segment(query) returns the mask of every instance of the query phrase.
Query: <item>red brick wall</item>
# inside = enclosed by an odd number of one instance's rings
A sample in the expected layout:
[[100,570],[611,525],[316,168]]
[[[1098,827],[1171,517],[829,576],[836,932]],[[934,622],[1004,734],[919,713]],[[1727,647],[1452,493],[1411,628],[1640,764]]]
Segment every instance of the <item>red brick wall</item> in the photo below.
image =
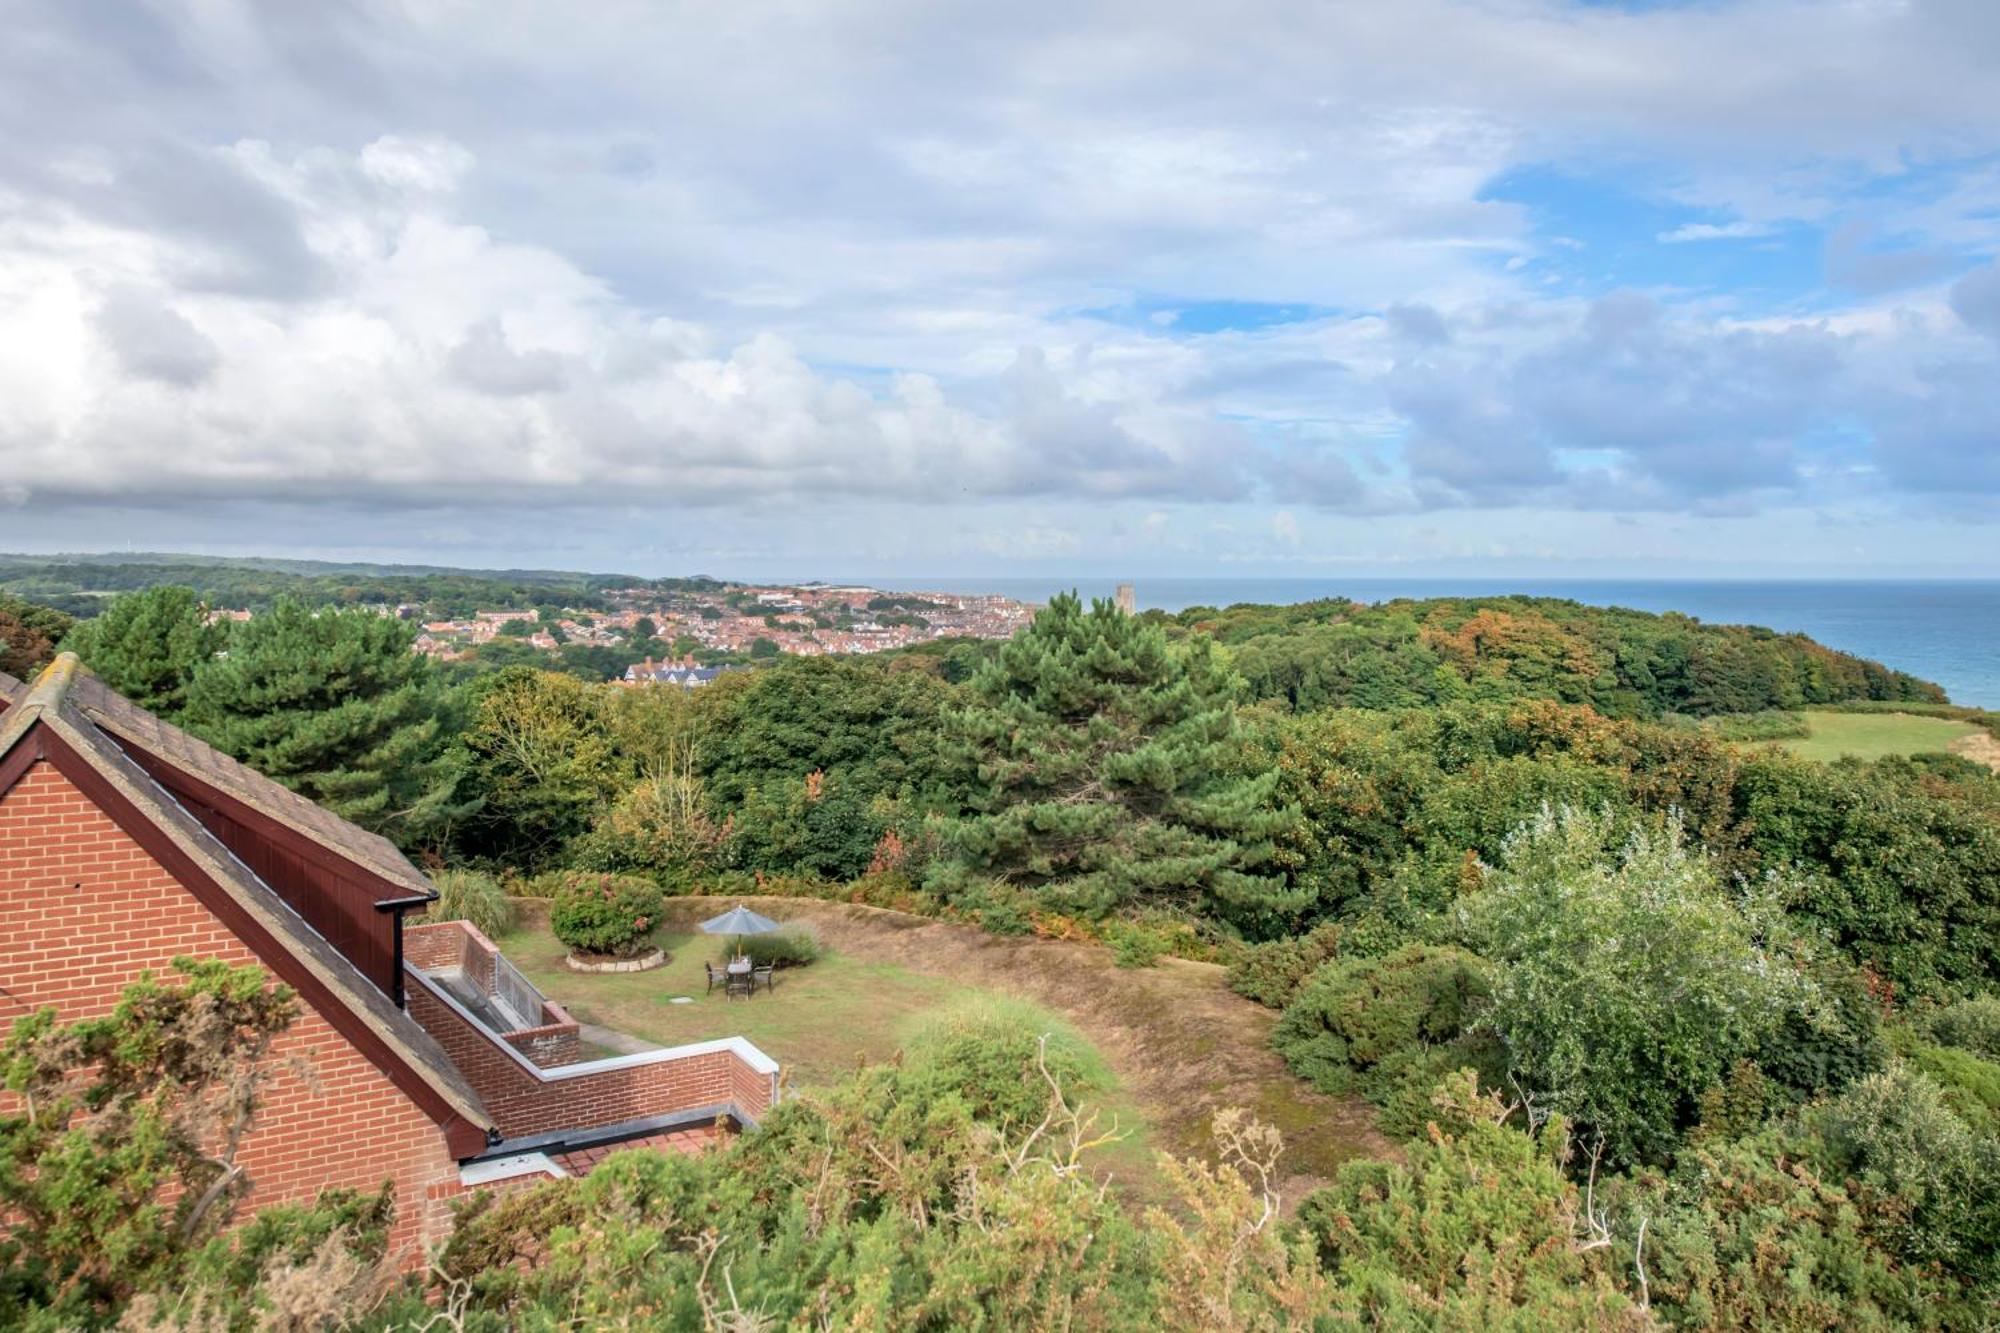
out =
[[[469,922],[455,920],[410,926],[406,929],[405,958],[408,964],[423,971],[460,968],[469,982],[489,996],[494,992],[500,954],[498,947]],[[540,1024],[499,1034],[501,1038],[541,1068],[555,1068],[581,1061],[580,1025],[564,1010],[544,997]]]
[[[0,803],[0,1023],[41,1006],[54,1006],[66,1020],[108,1012],[124,986],[146,968],[165,976],[175,955],[219,958],[233,964],[258,961],[244,943],[49,763],[37,763]],[[397,1247],[443,1235],[450,1219],[440,1200],[458,1191],[457,1170],[438,1127],[316,1011],[302,1004],[300,1016],[276,1046],[280,1060],[302,1057],[315,1074],[309,1082],[281,1069],[267,1086],[259,1116],[239,1156],[255,1184],[249,1207],[310,1198],[329,1186],[372,1190],[393,1179],[398,1203]]]
[[770,1102],[770,1078],[750,1070],[728,1049],[590,1073],[544,1082],[510,1058],[484,1033],[414,979],[408,988],[410,1012],[441,1044],[472,1085],[506,1137],[519,1137],[557,1130],[590,1128],[736,1100],[747,1113],[760,1115]]

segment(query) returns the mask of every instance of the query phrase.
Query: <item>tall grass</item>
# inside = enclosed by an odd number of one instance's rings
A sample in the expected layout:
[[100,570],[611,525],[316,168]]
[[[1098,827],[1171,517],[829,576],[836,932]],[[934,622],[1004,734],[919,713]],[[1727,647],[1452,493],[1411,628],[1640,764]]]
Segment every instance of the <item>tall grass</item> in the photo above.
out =
[[426,909],[424,920],[431,922],[466,920],[491,939],[504,932],[513,924],[513,910],[498,881],[491,875],[471,870],[447,870],[432,876],[432,884],[440,897]]

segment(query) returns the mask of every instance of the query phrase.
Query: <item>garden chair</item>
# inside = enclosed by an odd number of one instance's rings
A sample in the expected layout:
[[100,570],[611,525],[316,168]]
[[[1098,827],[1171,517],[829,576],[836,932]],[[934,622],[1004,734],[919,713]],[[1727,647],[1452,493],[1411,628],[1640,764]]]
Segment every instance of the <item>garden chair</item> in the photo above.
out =
[[752,972],[727,973],[726,988],[726,999],[733,999],[740,995],[745,998],[751,998],[754,993],[755,980]]
[[762,986],[766,991],[774,990],[775,964],[766,964],[754,968],[752,975],[754,984]]
[[725,982],[727,973],[720,972],[710,963],[704,962],[707,981],[707,993],[712,993],[716,986]]

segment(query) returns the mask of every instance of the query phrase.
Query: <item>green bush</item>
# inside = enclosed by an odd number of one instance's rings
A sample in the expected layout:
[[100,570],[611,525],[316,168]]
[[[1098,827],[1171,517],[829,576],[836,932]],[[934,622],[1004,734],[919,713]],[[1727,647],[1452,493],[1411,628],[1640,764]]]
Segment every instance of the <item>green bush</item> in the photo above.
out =
[[768,964],[780,968],[804,967],[820,959],[826,951],[809,925],[794,924],[777,931],[759,935],[751,935],[724,942],[720,952],[724,959],[736,956],[740,945],[740,953],[760,966]]
[[1339,1094],[1359,1087],[1376,1095],[1387,1091],[1409,1068],[1422,1061],[1430,1047],[1459,1042],[1475,1027],[1491,995],[1492,969],[1484,960],[1458,947],[1411,944],[1383,957],[1344,960],[1324,966],[1299,992],[1278,1023],[1271,1041],[1293,1071],[1323,1090]]
[[438,894],[438,899],[426,909],[424,920],[435,922],[462,920],[468,922],[490,938],[505,932],[513,923],[513,910],[499,882],[490,874],[468,870],[447,870],[434,875],[431,881]]
[[1806,1121],[1820,1143],[1819,1162],[1824,1169],[1847,1176],[1859,1199],[1872,1206],[1881,1228],[1904,1257],[1919,1263],[1935,1262],[1978,1279],[2000,1276],[2000,1198],[1992,1186],[2000,1171],[2000,1141],[1975,1135],[1952,1109],[1943,1089],[1913,1066],[1899,1064],[1861,1081],[1809,1115]]
[[1034,1004],[1018,1000],[975,996],[928,1017],[903,1044],[905,1066],[912,1074],[936,1080],[943,1088],[960,1095],[977,1119],[1001,1127],[1034,1126],[1049,1108],[1052,1092],[1037,1068],[1038,1042],[1047,1036],[1046,1052],[1040,1058],[1072,1104],[1111,1085],[1110,1073],[1094,1049],[1069,1026]]
[[1980,995],[1944,1007],[1931,1018],[1929,1025],[1932,1036],[1943,1045],[1957,1047],[1989,1059],[2000,1059],[2000,996]]
[[2000,1064],[1956,1047],[1918,1045],[1909,1052],[1909,1060],[1939,1085],[1948,1104],[1971,1128],[1987,1134],[2000,1133]]
[[1801,738],[1810,735],[1809,721],[1803,713],[1783,710],[1766,710],[1754,713],[1718,715],[1704,720],[1701,725],[1703,730],[1722,740],[1741,742],[1757,742]]
[[628,958],[644,951],[651,933],[660,921],[663,900],[660,888],[650,880],[607,874],[568,873],[556,876],[549,922],[557,939],[576,952]]
[[1116,965],[1122,968],[1143,968],[1153,966],[1167,950],[1167,942],[1160,931],[1138,924],[1126,922],[1113,922],[1106,928],[1106,936],[1113,948]]
[[1227,976],[1233,990],[1270,1008],[1284,1009],[1307,979],[1325,963],[1337,955],[1346,929],[1338,922],[1326,922],[1302,936],[1249,946]]

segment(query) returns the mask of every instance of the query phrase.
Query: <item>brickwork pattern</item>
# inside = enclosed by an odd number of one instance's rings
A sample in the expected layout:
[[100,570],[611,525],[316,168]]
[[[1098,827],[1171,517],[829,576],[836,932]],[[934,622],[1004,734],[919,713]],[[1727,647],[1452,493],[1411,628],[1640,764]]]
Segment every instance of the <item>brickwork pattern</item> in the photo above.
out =
[[[38,762],[0,801],[0,1023],[42,1006],[54,1006],[66,1021],[102,1015],[142,970],[169,976],[174,956],[213,957],[235,965],[258,961],[248,947],[168,872],[48,762]],[[317,1012],[302,1002],[300,1016],[276,1044],[280,1062],[300,1061],[311,1071],[307,1079],[282,1069],[268,1084],[258,1118],[239,1155],[255,1184],[248,1207],[309,1200],[328,1187],[375,1190],[387,1179],[395,1184],[399,1218],[391,1241],[401,1250],[443,1235],[450,1221],[442,1200],[459,1192],[457,1167],[436,1124]]]
[[415,980],[408,989],[410,1012],[435,1038],[466,1077],[505,1136],[511,1138],[569,1129],[585,1129],[733,1101],[752,1115],[761,1114],[771,1102],[770,1076],[753,1071],[731,1051],[722,1050],[649,1063],[621,1066],[546,1083],[511,1059],[488,1035]]

